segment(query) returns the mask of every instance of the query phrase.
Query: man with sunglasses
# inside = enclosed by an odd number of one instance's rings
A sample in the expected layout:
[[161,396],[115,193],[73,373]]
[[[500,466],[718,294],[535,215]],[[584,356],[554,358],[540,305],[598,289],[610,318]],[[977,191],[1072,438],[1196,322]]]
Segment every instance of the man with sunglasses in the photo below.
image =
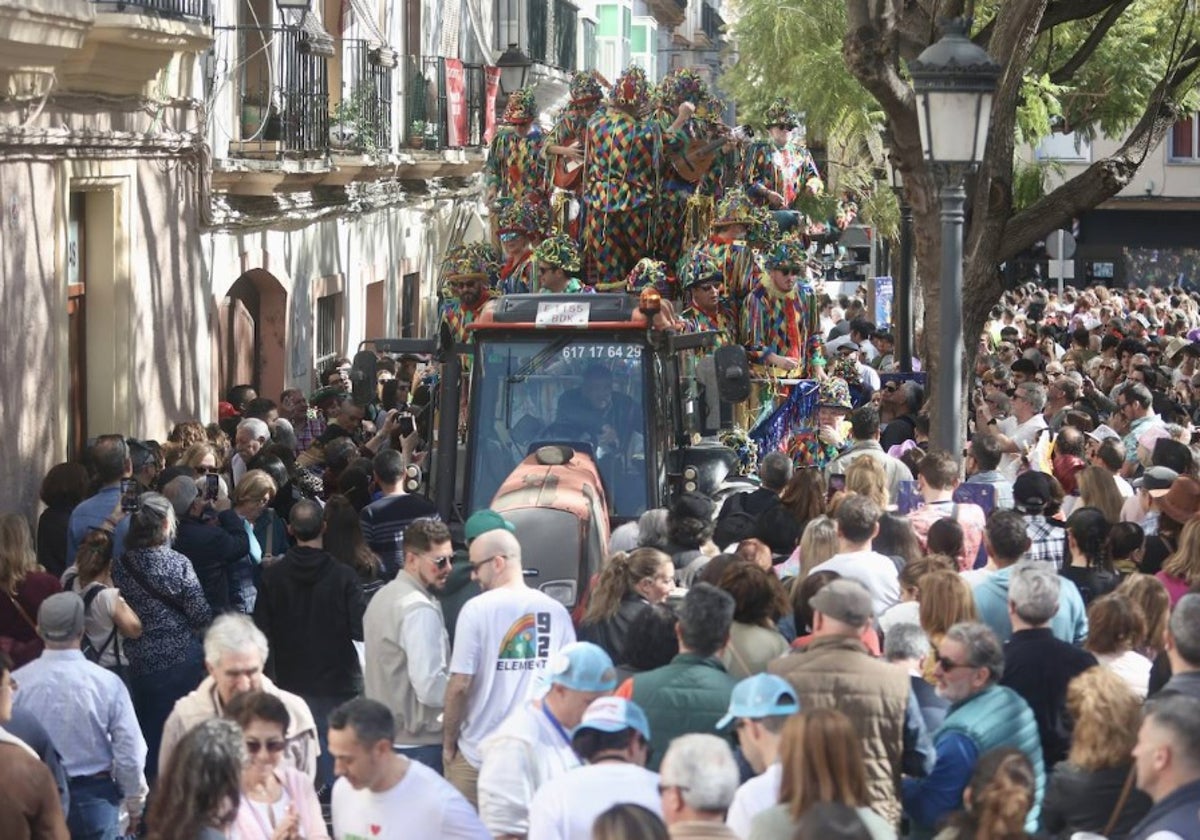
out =
[[711,331],[717,333],[713,350],[734,343],[737,339],[737,324],[733,310],[721,299],[724,277],[715,259],[701,246],[692,251],[680,273],[680,281],[689,304],[680,315],[687,332],[698,332]]
[[396,721],[395,747],[395,751],[442,773],[442,715],[449,672],[450,644],[441,606],[435,594],[444,588],[452,570],[453,550],[449,528],[438,519],[424,518],[410,523],[403,533],[404,566],[394,579],[374,596],[364,616],[365,662],[365,696],[389,706]]

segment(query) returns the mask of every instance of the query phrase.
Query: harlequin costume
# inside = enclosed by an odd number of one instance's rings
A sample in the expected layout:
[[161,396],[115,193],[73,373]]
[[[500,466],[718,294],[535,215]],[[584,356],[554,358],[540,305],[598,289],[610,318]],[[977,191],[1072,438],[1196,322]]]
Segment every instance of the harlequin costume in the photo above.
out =
[[[768,194],[772,191],[782,195],[784,204],[779,210],[794,210],[797,200],[807,194],[820,195],[824,190],[823,182],[811,154],[803,144],[790,139],[781,148],[768,138],[753,142],[747,151],[743,163],[743,178],[750,198],[759,206],[768,204]],[[767,128],[778,127],[790,130],[796,127],[796,119],[786,99],[776,99],[767,109],[766,122]]]
[[447,297],[440,306],[441,322],[449,328],[451,336],[458,343],[469,343],[471,339],[467,326],[475,321],[484,307],[494,296],[493,287],[497,280],[498,257],[493,247],[487,243],[472,243],[458,246],[449,251],[443,261],[443,276],[446,283],[456,280],[471,278],[478,278],[484,280],[484,287],[478,304],[470,308],[464,307],[458,297]]
[[617,80],[610,95],[610,106],[596,112],[589,120],[585,138],[586,169],[583,200],[587,210],[583,248],[585,265],[595,266],[595,282],[608,283],[620,282],[639,259],[651,251],[655,229],[654,218],[660,166],[664,154],[673,154],[681,147],[683,134],[664,130],[655,119],[638,116],[648,103],[648,86],[644,71],[635,66],[627,69]]
[[527,201],[501,200],[496,207],[496,228],[502,242],[510,242],[513,237],[524,242],[524,247],[516,254],[505,254],[505,260],[498,270],[498,290],[500,294],[530,293],[536,286],[536,267],[533,261],[532,243],[539,239],[545,227],[545,215],[539,207]]
[[[703,246],[705,250],[717,264],[724,279],[726,301],[735,316],[739,318],[745,298],[757,286],[764,276],[759,258],[750,240],[760,222],[760,216],[742,190],[736,189],[728,192],[717,208],[717,217],[713,223],[713,231]],[[740,224],[748,228],[745,237],[730,232],[728,228]]]
[[[790,439],[787,444],[787,450],[797,467],[814,467],[823,469],[840,455],[840,446],[821,441],[814,420],[810,423],[792,430]],[[838,378],[830,378],[821,382],[818,393],[818,408],[823,407],[851,410],[849,389],[845,381]]]
[[[808,356],[809,337],[819,332],[819,308],[813,288],[797,282],[789,292],[782,292],[767,275],[747,297],[742,312],[742,335],[751,363],[763,366],[765,357],[772,353],[797,360],[800,365],[787,373],[789,378],[810,378],[813,374]],[[805,264],[806,254],[798,241],[785,239],[779,242],[765,258],[764,265],[768,270],[777,269],[797,270]]]
[[[680,316],[687,332],[698,332],[711,331],[717,334],[712,350],[735,343],[737,339],[737,322],[732,309],[724,302],[719,299],[713,310],[702,309],[693,303],[683,310]],[[715,260],[701,247],[690,252],[684,267],[680,273],[679,280],[686,297],[692,287],[707,281],[722,283],[721,271]]]
[[[532,88],[521,88],[510,95],[503,118],[504,124],[497,131],[490,145],[484,168],[485,190],[494,198],[509,198],[539,203],[545,201],[541,152],[543,141],[542,129],[535,122],[537,112]],[[515,126],[529,126],[523,137]]]
[[[581,269],[579,251],[574,241],[566,234],[556,234],[547,238],[534,249],[533,256],[540,273],[544,273],[547,268],[557,268],[569,275],[577,275]],[[532,290],[537,293],[578,293],[595,291],[589,287],[584,286],[577,276],[569,276],[564,289],[553,291],[540,283]]]
[[597,291],[617,292],[622,291],[632,295],[639,295],[646,288],[655,288],[665,299],[674,299],[677,291],[677,283],[674,277],[670,275],[664,262],[650,257],[644,257],[638,261],[622,281],[595,286]]
[[547,194],[551,194],[551,213],[553,226],[577,239],[581,236],[583,229],[583,213],[582,196],[584,182],[582,176],[572,190],[565,190],[555,185],[553,178],[555,170],[560,162],[560,156],[550,151],[551,146],[566,147],[577,141],[583,147],[588,121],[600,106],[604,94],[602,86],[594,71],[577,71],[572,77],[569,86],[570,99],[567,106],[544,139],[542,148],[545,161],[545,181]]

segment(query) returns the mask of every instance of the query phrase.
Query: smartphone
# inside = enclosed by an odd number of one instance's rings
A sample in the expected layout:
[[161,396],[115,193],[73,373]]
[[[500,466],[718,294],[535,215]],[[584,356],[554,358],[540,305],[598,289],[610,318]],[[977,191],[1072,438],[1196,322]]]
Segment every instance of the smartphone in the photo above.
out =
[[406,413],[398,417],[398,427],[399,433],[402,437],[406,437],[412,434],[416,430],[415,421],[413,415]]
[[121,480],[121,510],[127,513],[137,511],[140,505],[139,503],[140,489],[136,480],[130,478]]
[[204,493],[204,500],[208,502],[213,502],[217,501],[219,494],[220,479],[218,475],[210,473],[205,476],[206,482]]
[[844,491],[846,486],[846,478],[844,474],[830,474],[827,491],[827,498],[831,499],[836,493]]
[[381,391],[380,399],[383,408],[388,409],[396,408],[398,403],[398,394],[399,382],[394,379],[384,382]]

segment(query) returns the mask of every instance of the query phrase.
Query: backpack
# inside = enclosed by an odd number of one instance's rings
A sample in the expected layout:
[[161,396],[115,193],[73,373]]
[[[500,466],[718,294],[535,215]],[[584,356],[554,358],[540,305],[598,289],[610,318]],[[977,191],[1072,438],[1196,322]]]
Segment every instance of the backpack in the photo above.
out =
[[[102,657],[115,642],[118,631],[114,623],[113,629],[102,645],[97,649],[93,644],[89,636],[85,633],[82,640],[81,647],[85,657],[93,663],[100,664]],[[84,608],[85,621],[92,603],[101,591],[108,588],[102,584],[93,584],[87,588],[82,597]]]

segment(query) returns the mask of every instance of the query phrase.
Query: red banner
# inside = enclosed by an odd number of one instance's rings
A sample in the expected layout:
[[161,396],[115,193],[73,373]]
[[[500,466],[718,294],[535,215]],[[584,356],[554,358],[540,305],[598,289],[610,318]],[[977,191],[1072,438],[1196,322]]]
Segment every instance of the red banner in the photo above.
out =
[[485,76],[485,108],[484,143],[489,145],[494,134],[496,123],[496,103],[500,88],[501,71],[499,67],[485,66],[484,70]]
[[462,62],[457,59],[446,58],[444,60],[445,72],[447,112],[447,144],[451,147],[465,147],[468,143],[468,120],[465,71]]

